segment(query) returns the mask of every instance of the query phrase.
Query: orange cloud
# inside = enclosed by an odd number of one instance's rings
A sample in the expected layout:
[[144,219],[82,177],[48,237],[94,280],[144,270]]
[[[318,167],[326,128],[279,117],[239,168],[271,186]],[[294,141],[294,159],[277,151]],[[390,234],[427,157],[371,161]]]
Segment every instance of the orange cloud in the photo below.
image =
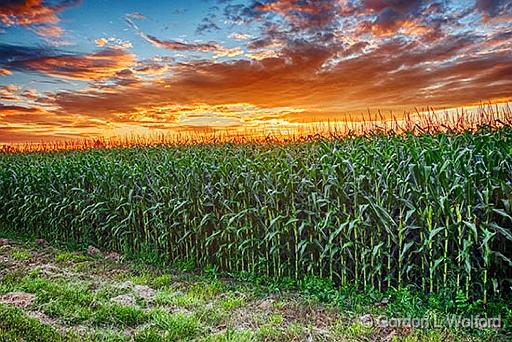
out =
[[303,28],[318,28],[323,27],[334,22],[339,10],[339,5],[336,1],[326,0],[272,0],[265,3],[256,3],[255,10],[263,12],[274,12],[279,14],[286,18],[289,22],[298,27]]
[[109,46],[113,48],[119,48],[128,49],[133,47],[131,43],[132,42],[126,41],[112,37],[107,38],[101,37],[97,39],[96,38],[95,43],[98,47],[102,47]]
[[0,22],[7,26],[29,26],[36,25],[35,32],[40,35],[44,36],[55,37],[60,36],[64,31],[57,25],[60,20],[58,14],[64,10],[79,3],[79,0],[66,0],[58,1],[54,4],[50,4],[41,0],[21,0],[19,1],[9,1],[0,3]]
[[[61,93],[56,95],[55,104],[64,113],[75,113],[87,116],[102,116],[111,120],[121,113],[139,112],[145,108],[167,108],[171,106],[198,103],[214,106],[237,103],[245,103],[261,108],[280,108],[285,107],[299,109],[302,117],[309,113],[313,116],[326,117],[325,113],[332,113],[332,117],[343,118],[343,113],[355,113],[366,112],[369,107],[396,111],[413,110],[415,106],[452,106],[465,105],[476,101],[510,97],[512,93],[512,81],[508,76],[512,68],[512,61],[506,52],[493,53],[483,57],[457,57],[460,52],[471,47],[471,42],[463,40],[454,43],[451,38],[431,47],[420,47],[417,43],[391,42],[360,56],[326,66],[327,62],[334,58],[341,52],[339,48],[304,44],[284,49],[279,58],[265,58],[259,61],[242,60],[222,63],[202,62],[175,65],[171,67],[171,76],[153,83],[139,81],[137,86],[126,87],[106,93],[92,92]],[[426,68],[426,64],[438,63],[435,68]],[[456,61],[449,63],[443,62],[456,57]],[[288,117],[295,115],[292,110]],[[494,86],[499,81],[500,87]]]
[[25,89],[21,94],[23,97],[29,100],[35,100],[39,99],[40,96],[36,89]]
[[57,26],[38,26],[35,30],[36,33],[41,36],[46,37],[57,37],[61,36],[64,32],[64,31],[61,27]]
[[19,90],[17,86],[13,84],[9,84],[11,85],[0,86],[0,99],[4,101],[15,101],[19,100],[19,98],[17,94],[18,90]]
[[96,45],[99,47],[104,47],[108,43],[107,39],[103,38],[99,38],[95,40]]
[[101,134],[107,125],[103,122],[87,118],[76,116],[69,114],[56,113],[37,105],[30,106],[14,105],[5,105],[0,103],[0,143],[34,142],[64,140],[68,140],[83,137],[85,128],[88,137]]
[[108,78],[113,76],[118,72],[130,67],[135,62],[135,56],[122,49],[118,49],[108,48],[95,53],[83,55],[63,55],[51,57],[45,57],[37,58],[21,62],[18,65],[30,70],[61,78],[85,80],[98,80]]
[[238,33],[234,32],[236,33],[231,33],[229,36],[229,38],[240,41],[244,41],[250,39],[251,37],[251,35],[243,33]]
[[25,1],[20,1],[4,2],[0,8],[0,21],[6,25],[21,25],[44,24],[56,24],[59,20],[56,9],[43,4],[42,0],[27,0]]
[[138,62],[136,66],[132,69],[135,74],[150,75],[159,75],[164,73],[168,71],[170,67],[166,64],[162,64],[157,60],[153,60],[151,61],[142,61]]
[[365,21],[361,22],[358,28],[358,36],[370,32],[371,32],[378,37],[391,37],[397,34],[402,34],[410,36],[415,35],[419,36],[428,35],[434,37],[435,33],[435,28],[424,25],[419,21],[415,19],[398,19],[388,22],[384,22],[374,21],[376,22]]
[[[461,22],[481,23],[482,16],[506,18],[504,14],[509,7],[505,1],[496,2],[480,1],[471,16],[443,2],[433,3],[412,0],[394,1],[362,0],[357,2],[341,0],[267,0],[225,5],[226,22],[251,25],[250,35],[241,33],[229,35],[242,46],[229,48],[220,43],[161,39],[142,32],[135,24],[146,17],[138,12],[127,14],[124,18],[137,34],[154,46],[171,51],[172,56],[143,56],[144,60],[137,60],[129,42],[106,36],[94,40],[100,51],[83,54],[73,54],[44,46],[24,47],[0,43],[0,73],[31,71],[58,78],[89,81],[83,89],[48,92],[35,92],[23,85],[20,89],[9,86],[0,88],[1,99],[17,105],[2,105],[0,122],[17,134],[23,129],[45,136],[52,134],[107,134],[135,129],[150,132],[161,130],[215,130],[225,127],[244,128],[263,127],[293,127],[305,122],[357,118],[360,113],[379,108],[387,116],[391,110],[398,116],[406,110],[429,106],[446,107],[463,106],[489,100],[504,101],[512,98],[512,81],[511,30],[503,23],[487,22],[485,29],[471,30],[462,29]],[[48,21],[36,25],[56,25],[57,22]],[[180,52],[200,52],[209,54],[189,54]]]

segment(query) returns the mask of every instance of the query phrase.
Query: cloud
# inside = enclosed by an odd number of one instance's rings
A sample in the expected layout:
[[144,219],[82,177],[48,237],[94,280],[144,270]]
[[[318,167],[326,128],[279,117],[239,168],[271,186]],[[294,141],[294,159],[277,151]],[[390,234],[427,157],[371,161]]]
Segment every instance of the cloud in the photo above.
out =
[[142,20],[147,18],[142,14],[143,13],[138,12],[134,12],[126,14],[126,17],[134,19],[137,19]]
[[118,72],[131,66],[135,60],[135,56],[122,49],[117,49],[109,48],[94,53],[81,55],[64,54],[51,56],[41,56],[17,61],[11,64],[14,68],[36,72],[55,77],[80,80],[96,80],[108,78],[113,76]]
[[131,42],[115,38],[116,37],[103,38],[105,37],[100,37],[95,40],[95,44],[100,48],[108,46],[113,48],[117,48],[128,49],[133,47],[132,43]]
[[359,28],[361,35],[367,32],[371,32],[377,36],[393,36],[397,34],[416,35],[423,35],[430,34],[431,38],[435,36],[434,30],[438,28],[436,15],[446,11],[441,3],[431,3],[421,0],[386,1],[374,0],[363,0],[360,8],[354,10],[361,15],[371,17],[359,22]]
[[111,118],[124,113],[132,113],[143,108],[159,108],[171,105],[187,105],[199,103],[215,106],[232,103],[246,103],[262,108],[276,108],[285,107],[320,116],[324,113],[337,113],[338,117],[347,112],[366,112],[368,107],[401,112],[406,109],[411,110],[416,106],[438,105],[443,106],[456,106],[490,99],[512,97],[512,81],[508,76],[512,68],[512,57],[506,52],[490,52],[483,56],[458,55],[463,51],[474,48],[471,39],[461,37],[455,45],[451,37],[426,48],[414,42],[391,41],[357,58],[345,59],[326,68],[325,63],[344,51],[338,47],[326,47],[305,43],[299,43],[284,49],[279,57],[264,58],[258,61],[210,62],[197,62],[170,66],[171,76],[154,83],[140,83],[136,86],[106,93],[90,92],[61,93],[56,95],[55,104],[63,112],[73,112],[88,116],[102,115]]
[[17,94],[19,89],[17,85],[12,84],[8,84],[10,85],[0,86],[0,98],[4,101],[17,101],[19,100],[19,96]]
[[60,135],[62,136],[55,135],[55,130],[46,128],[40,129],[34,128],[24,125],[26,126],[8,127],[4,126],[0,126],[0,143],[6,144],[25,143],[38,143],[43,141],[50,142],[54,142],[60,140],[69,140],[73,138],[71,135]]
[[506,17],[508,18],[508,20],[512,19],[512,2],[505,0],[476,0],[475,6],[477,10],[483,14],[483,20],[486,22],[490,20],[491,18]]
[[75,6],[81,1],[77,0],[62,0],[54,2],[46,2],[42,0],[5,0],[0,3],[0,23],[6,26],[35,26],[34,31],[41,36],[50,37],[55,37],[59,36],[63,33],[63,29],[57,25],[61,20],[57,14],[73,6]]
[[166,72],[169,68],[167,64],[163,64],[159,63],[156,61],[150,61],[146,62],[139,62],[137,66],[133,68],[133,72],[137,74],[152,75],[158,75]]
[[32,59],[37,58],[44,56],[51,56],[56,55],[60,53],[58,50],[44,46],[27,46],[8,44],[0,43],[0,66],[5,67],[15,64],[20,61]]
[[2,68],[0,68],[0,76],[7,76],[11,74],[11,73],[8,69]]
[[264,50],[262,51],[250,53],[247,53],[246,56],[252,59],[257,60],[262,60],[270,58],[278,58],[280,54],[273,50]]
[[40,98],[40,95],[36,89],[25,89],[21,94],[25,99],[32,100],[36,100]]
[[220,30],[220,28],[218,25],[214,20],[215,19],[215,15],[211,15],[213,16],[203,18],[201,22],[197,27],[196,30],[196,34],[202,35],[208,32],[211,32]]
[[229,4],[224,8],[223,13],[224,16],[227,21],[228,22],[239,25],[252,23],[253,21],[261,19],[261,18],[264,13],[255,9],[254,7],[254,3],[250,5],[238,4]]
[[84,128],[89,130],[88,136],[94,135],[95,131],[98,132],[98,127],[86,121],[82,122],[70,116],[58,115],[47,111],[40,107],[29,107],[13,105],[6,105],[0,104],[0,143],[19,143],[49,141],[64,140],[68,140],[82,136]]
[[253,10],[261,12],[272,12],[281,15],[292,25],[299,28],[322,28],[335,22],[339,11],[339,5],[337,1],[327,0],[272,0],[261,3],[256,1],[253,5]]
[[99,47],[103,47],[107,45],[108,44],[108,40],[105,38],[99,38],[95,40],[96,45]]
[[512,3],[511,5],[509,1],[503,0],[476,0],[476,4],[475,5],[477,9],[477,10],[488,13],[488,15],[492,16],[493,17],[501,14],[507,10],[508,9],[509,11],[512,7]]
[[215,51],[219,49],[219,45],[215,43],[198,43],[182,42],[174,40],[161,40],[153,36],[145,34],[141,32],[141,36],[147,41],[157,47],[166,49],[170,50],[181,51],[190,51],[211,52]]
[[225,6],[223,13],[226,21],[237,25],[257,23],[261,23],[266,24],[279,22],[276,18],[284,19],[284,26],[289,33],[316,33],[329,32],[335,29],[339,25],[339,21],[346,15],[348,15],[353,9],[343,0],[263,0],[257,1],[253,0],[246,4],[232,4]]
[[35,32],[39,35],[43,37],[60,37],[64,32],[64,31],[61,27],[57,26],[39,26],[35,28]]
[[[230,32],[229,41],[207,41],[169,39],[145,33],[138,25],[150,24],[142,13],[129,13],[124,18],[136,34],[169,56],[136,56],[126,50],[132,45],[110,36],[98,37],[95,42],[100,51],[79,53],[43,46],[24,46],[0,44],[0,68],[13,72],[36,72],[56,79],[45,80],[51,82],[67,79],[88,81],[86,87],[48,92],[8,88],[0,90],[19,108],[4,108],[4,122],[29,128],[29,118],[37,113],[38,134],[79,130],[93,135],[107,127],[142,127],[147,131],[163,129],[170,130],[229,127],[283,126],[328,119],[342,119],[378,108],[385,112],[394,111],[397,115],[420,106],[450,107],[477,104],[480,100],[512,100],[512,32],[507,21],[508,1],[479,1],[462,4],[446,1],[433,2],[406,0],[318,0],[251,0],[242,4],[238,2],[216,2],[224,7],[223,18],[208,17]],[[209,32],[207,26],[195,33]],[[199,25],[211,23],[206,19]]]
[[61,1],[54,5],[45,4],[42,0],[5,0],[0,5],[0,20],[3,24],[8,26],[15,25],[19,25],[23,26],[37,24],[55,24],[59,22],[57,14],[65,9],[78,3],[78,1]]
[[376,12],[380,12],[390,10],[401,13],[408,13],[414,11],[427,1],[420,0],[392,0],[388,1],[378,0],[362,0],[362,7],[368,10]]
[[30,122],[30,119],[33,119],[34,114],[38,115],[47,112],[43,109],[38,107],[25,107],[17,105],[8,105],[0,104],[0,117],[4,123],[8,122],[9,123],[18,123],[21,121],[26,122]]
[[[41,107],[37,106],[5,105],[0,103],[0,142],[31,141],[37,141],[44,137],[55,139],[55,135],[63,127],[72,127],[80,121],[68,115],[64,115],[52,113]],[[68,137],[72,134],[67,134]]]
[[243,54],[243,50],[239,47],[229,48],[224,47],[217,43],[213,42],[203,43],[187,42],[172,40],[161,40],[155,37],[140,32],[140,35],[147,41],[159,48],[176,51],[185,51],[208,52],[213,52],[215,57],[234,57],[239,56]]
[[222,57],[233,57],[240,56],[244,54],[244,52],[240,47],[228,48],[227,48],[220,46],[214,51],[214,56],[215,58]]
[[236,50],[231,50],[230,54],[229,50],[218,44],[214,42],[203,43],[191,42],[180,41],[174,40],[163,40],[151,35],[145,33],[140,30],[138,26],[134,23],[132,19],[133,17],[129,15],[125,16],[125,20],[131,28],[132,28],[136,31],[138,35],[156,47],[170,50],[179,51],[213,52],[218,56],[223,56],[230,55],[235,56],[239,54],[232,54]]
[[234,32],[235,33],[231,33],[228,37],[234,40],[240,41],[244,41],[250,39],[252,36],[248,34],[244,33]]

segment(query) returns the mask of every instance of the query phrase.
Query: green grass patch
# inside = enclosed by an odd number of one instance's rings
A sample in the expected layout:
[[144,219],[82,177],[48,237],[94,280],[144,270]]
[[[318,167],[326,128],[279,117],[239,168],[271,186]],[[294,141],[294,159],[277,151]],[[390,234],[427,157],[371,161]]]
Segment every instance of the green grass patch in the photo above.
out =
[[160,288],[170,286],[172,283],[173,279],[171,275],[166,274],[155,277],[156,278],[152,279],[151,283],[152,287],[156,288]]
[[0,304],[0,341],[43,341],[54,342],[63,341],[64,339],[56,329],[49,325],[43,324],[36,319],[28,317],[22,310],[14,307],[3,304]]
[[214,279],[214,280],[207,282],[197,282],[192,285],[188,290],[188,295],[191,296],[203,299],[204,300],[209,300],[223,292],[225,288],[222,282]]
[[208,336],[200,341],[207,342],[248,342],[255,341],[255,332],[248,330],[239,330],[227,329],[226,331]]
[[116,304],[106,304],[100,306],[98,310],[94,314],[94,322],[98,324],[114,324],[120,326],[127,326],[134,327],[146,322],[149,316],[140,308],[133,306],[127,306]]
[[235,297],[233,297],[235,296],[224,299],[222,299],[219,303],[223,310],[230,311],[238,308],[244,305],[245,301],[243,298]]
[[154,299],[155,303],[162,305],[167,305],[180,307],[187,308],[192,308],[200,306],[206,304],[202,297],[197,296],[193,293],[184,293],[180,291],[173,288],[165,288],[156,292]]
[[[114,279],[102,277],[102,270],[108,271],[108,261],[98,260],[94,270],[85,270],[87,276],[67,279],[65,274],[47,274],[37,264],[31,269],[10,270],[0,277],[0,295],[12,292],[28,292],[36,295],[35,301],[27,310],[40,311],[67,327],[75,329],[77,324],[83,327],[81,340],[92,341],[118,341],[127,340],[122,331],[135,331],[133,338],[137,341],[173,341],[177,340],[212,341],[302,341],[314,335],[320,339],[331,337],[335,340],[348,341],[371,340],[382,337],[378,328],[372,328],[360,323],[359,319],[363,314],[382,315],[389,317],[422,317],[436,314],[441,319],[449,314],[500,315],[506,327],[500,331],[450,328],[419,329],[401,337],[396,341],[439,341],[464,340],[509,341],[512,313],[510,301],[493,301],[484,306],[482,302],[468,300],[462,290],[454,293],[449,289],[426,295],[416,289],[404,287],[398,290],[390,289],[381,292],[371,288],[363,290],[347,286],[338,289],[328,280],[312,277],[301,280],[292,287],[298,289],[303,295],[290,297],[285,290],[273,294],[267,306],[262,307],[258,303],[272,290],[243,282],[190,274],[162,274],[163,270],[139,263],[131,270],[130,265],[120,271],[123,275]],[[35,323],[19,309],[5,305],[0,318],[6,315],[5,328],[0,324],[0,341],[15,341],[23,334],[36,335],[39,329],[42,342],[55,328]],[[320,310],[320,315],[330,315],[333,309],[334,319],[340,319],[336,324],[318,329],[313,322],[305,327],[304,314],[305,310]],[[127,280],[157,289],[153,301],[137,300],[132,287],[122,283]],[[244,318],[253,325],[250,331],[237,331],[237,313],[249,316]],[[130,295],[136,300],[134,306],[113,303],[112,298],[121,295]],[[67,267],[83,263],[78,259],[63,257],[61,262],[68,262]],[[21,246],[17,250],[31,252],[26,247]],[[328,335],[318,335],[319,331],[328,331]],[[58,252],[54,255],[65,255],[72,252]],[[67,334],[64,338],[68,340],[75,335]],[[13,250],[4,250],[8,257]],[[268,285],[273,288],[278,282]]]
[[94,260],[92,258],[79,253],[73,252],[69,252],[65,251],[67,252],[62,252],[56,255],[55,257],[55,261],[58,262],[73,262],[77,263]]
[[30,259],[32,256],[30,252],[25,250],[19,250],[15,249],[17,250],[12,251],[11,256],[14,260],[22,261],[26,261]]
[[159,329],[165,332],[165,337],[169,340],[181,340],[190,339],[196,336],[200,333],[202,328],[200,323],[194,316],[181,313],[169,313],[165,311],[156,309],[151,312],[150,315],[152,323]]

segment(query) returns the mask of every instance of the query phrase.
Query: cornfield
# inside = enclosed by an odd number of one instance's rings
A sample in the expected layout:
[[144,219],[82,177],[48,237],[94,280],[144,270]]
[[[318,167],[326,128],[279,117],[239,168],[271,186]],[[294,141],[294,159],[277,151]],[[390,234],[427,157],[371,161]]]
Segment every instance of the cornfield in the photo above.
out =
[[0,154],[0,224],[6,229],[47,239],[80,242],[126,253],[152,253],[169,263],[179,260],[192,262],[198,267],[211,267],[230,272],[249,272],[273,277],[301,279],[306,276],[329,278],[336,284],[384,289],[413,286],[427,293],[439,291],[444,288],[462,289],[469,298],[478,298],[486,302],[488,298],[510,290],[512,274],[512,128],[504,127],[498,129],[482,129],[476,132],[361,136],[284,144],[216,144],[119,148],[39,153]]

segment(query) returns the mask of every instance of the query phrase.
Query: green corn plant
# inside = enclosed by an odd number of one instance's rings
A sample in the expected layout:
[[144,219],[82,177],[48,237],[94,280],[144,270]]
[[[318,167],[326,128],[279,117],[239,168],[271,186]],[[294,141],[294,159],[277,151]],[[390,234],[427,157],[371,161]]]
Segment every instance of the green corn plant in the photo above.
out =
[[181,145],[31,153],[0,153],[0,224],[4,229],[53,240],[72,241],[127,253],[147,254],[163,262],[174,263],[185,261],[200,268],[211,267],[228,272],[247,272],[279,278],[290,277],[298,280],[311,275],[326,278],[340,286],[373,287],[381,291],[394,287],[416,286],[426,292],[435,292],[451,286],[462,287],[465,298],[484,300],[507,292],[507,281],[512,275],[511,259],[512,131],[508,126],[500,129],[428,134],[379,134],[346,137],[342,139],[315,139],[282,144],[262,143]]

